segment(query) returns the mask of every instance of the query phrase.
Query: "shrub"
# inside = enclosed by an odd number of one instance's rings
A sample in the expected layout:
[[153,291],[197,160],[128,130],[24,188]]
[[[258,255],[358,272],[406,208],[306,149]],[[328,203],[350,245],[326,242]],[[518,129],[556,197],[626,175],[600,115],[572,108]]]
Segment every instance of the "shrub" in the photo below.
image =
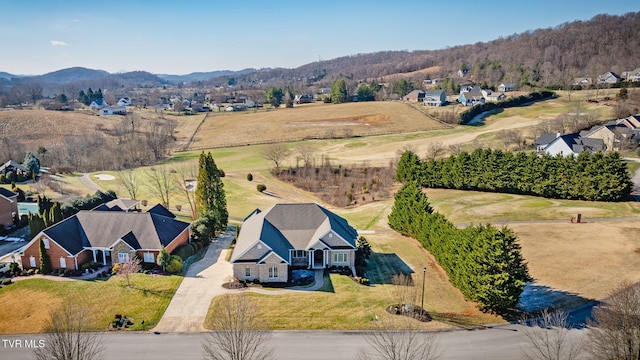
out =
[[121,266],[121,264],[120,263],[116,263],[112,266],[111,273],[113,274],[117,274]]
[[183,265],[181,258],[177,256],[173,255],[169,263],[166,268],[167,272],[174,274],[180,273],[182,271]]
[[247,174],[247,179],[248,181],[252,181],[253,179],[253,175],[250,173]]
[[30,276],[35,274],[35,269],[28,269],[27,271],[27,275]]
[[360,284],[368,286],[369,284],[370,286],[370,280],[367,278],[363,278],[365,277],[361,278],[360,277],[359,282]]
[[262,184],[258,184],[256,187],[258,192],[263,192],[267,189],[266,185]]
[[4,285],[8,285],[12,283],[12,279],[4,279],[1,284]]
[[64,276],[67,277],[71,276],[73,274],[72,270],[68,269],[64,270]]

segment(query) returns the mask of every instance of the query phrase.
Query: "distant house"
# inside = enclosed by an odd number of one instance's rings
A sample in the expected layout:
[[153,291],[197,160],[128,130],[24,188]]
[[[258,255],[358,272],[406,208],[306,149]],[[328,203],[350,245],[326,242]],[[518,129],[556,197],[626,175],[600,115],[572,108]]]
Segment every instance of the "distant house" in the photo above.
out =
[[572,134],[562,135],[558,137],[545,147],[544,152],[552,156],[560,155],[565,157],[570,156],[576,156],[583,152],[594,153],[600,151],[604,152],[605,148],[604,142],[600,139],[581,138],[579,134],[573,132]]
[[457,73],[458,77],[464,77],[468,76],[469,72],[469,69],[461,69],[463,68],[459,69]]
[[117,106],[131,106],[132,103],[130,98],[128,97],[124,97],[117,101]]
[[465,106],[472,106],[478,104],[483,104],[485,103],[485,99],[480,91],[470,91],[468,92],[462,92],[459,97],[458,101]]
[[577,86],[588,86],[592,84],[592,79],[590,78],[580,77],[582,78],[574,78],[574,81],[572,85]]
[[626,71],[621,73],[621,77],[626,81],[633,82],[640,81],[640,67],[636,69],[631,71]]
[[97,99],[99,100],[92,101],[90,105],[89,104],[90,109],[97,110],[99,110],[108,106],[109,106],[104,99]]
[[498,87],[498,91],[501,92],[510,92],[515,90],[515,84],[513,83],[501,83]]
[[462,94],[464,92],[481,92],[482,90],[480,86],[472,85],[462,85],[460,88],[460,94]]
[[18,214],[17,199],[18,194],[4,188],[0,188],[0,225],[5,227],[13,225],[16,218]]
[[12,160],[10,160],[5,163],[1,165],[0,166],[0,174],[4,174],[5,175],[9,172],[13,172],[16,174],[21,174],[26,176],[28,175],[28,171],[27,170],[23,165]]
[[606,73],[599,76],[598,75],[597,82],[600,84],[615,84],[621,81],[621,77],[616,74],[612,72],[606,72]]
[[602,140],[605,146],[605,150],[612,151],[620,150],[620,144],[623,142],[635,141],[636,132],[632,129],[624,125],[620,124],[621,125],[613,125],[595,126],[588,130],[580,132],[580,136],[583,138],[594,139],[598,139]]
[[141,201],[133,199],[119,198],[113,200],[106,203],[99,205],[91,211],[120,211],[125,212],[136,211],[140,212],[140,205]]
[[303,104],[310,103],[313,101],[313,97],[311,95],[307,94],[301,94],[299,95],[295,95],[294,99],[294,103],[297,104]]
[[409,93],[403,97],[403,100],[407,102],[415,103],[423,101],[423,100],[425,96],[425,92],[422,90],[414,90]]
[[500,92],[493,92],[492,90],[484,89],[481,92],[486,101],[501,101],[506,99],[506,95],[504,93]]
[[551,133],[543,132],[535,141],[534,143],[536,147],[536,150],[538,154],[544,153],[545,148],[558,137],[562,135],[559,133]]
[[127,111],[125,106],[113,106],[115,107],[108,106],[110,107],[106,107],[99,110],[99,114],[102,115],[126,115]]
[[424,105],[429,106],[441,106],[445,104],[446,104],[447,99],[446,98],[446,93],[442,90],[430,90],[425,93],[425,95],[423,101]]
[[41,239],[51,261],[52,269],[80,269],[82,264],[92,261],[105,265],[117,263],[128,263],[134,255],[145,263],[154,264],[162,247],[166,248],[170,253],[180,246],[188,243],[190,239],[190,224],[170,217],[151,212],[125,211],[112,211],[81,211],[73,216],[47,228],[34,237],[20,252],[23,268],[36,268],[40,266],[39,243]]
[[234,276],[242,280],[258,280],[262,282],[287,282],[290,267],[298,267],[310,269],[323,269],[333,266],[345,266],[355,271],[354,266],[357,232],[345,219],[317,204],[311,203],[301,204],[277,204],[264,211],[254,210],[244,221],[231,258]]

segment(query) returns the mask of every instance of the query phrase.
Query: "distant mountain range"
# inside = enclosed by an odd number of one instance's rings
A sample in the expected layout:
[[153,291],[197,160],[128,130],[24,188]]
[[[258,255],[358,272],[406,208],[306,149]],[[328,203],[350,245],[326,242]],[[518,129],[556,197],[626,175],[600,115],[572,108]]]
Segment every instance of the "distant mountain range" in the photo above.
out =
[[218,77],[225,76],[232,76],[248,74],[257,71],[256,69],[252,68],[248,68],[237,71],[225,70],[206,72],[194,72],[189,74],[183,75],[156,74],[158,77],[165,80],[173,82],[180,82],[203,81]]

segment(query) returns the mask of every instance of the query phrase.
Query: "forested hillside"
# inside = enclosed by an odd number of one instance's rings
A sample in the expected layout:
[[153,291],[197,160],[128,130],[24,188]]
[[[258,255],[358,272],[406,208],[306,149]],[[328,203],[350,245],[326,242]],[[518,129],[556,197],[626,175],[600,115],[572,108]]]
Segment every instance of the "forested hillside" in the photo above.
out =
[[[538,86],[570,85],[575,77],[594,77],[608,71],[619,73],[640,67],[640,11],[619,16],[599,15],[588,21],[574,21],[551,28],[533,30],[503,37],[484,43],[478,43],[430,51],[385,51],[367,54],[357,54],[326,61],[315,62],[295,69],[276,69],[257,72],[235,77],[233,82],[250,84],[281,83],[292,83],[297,86],[312,85],[324,86],[339,78],[366,81],[397,73],[407,73],[436,66],[430,78],[454,77],[459,68],[468,67],[469,75],[475,82],[493,85],[505,81]],[[211,83],[223,84],[227,77],[212,79]],[[477,30],[482,31],[483,24],[478,21]],[[416,40],[416,48],[421,48],[420,40]],[[420,75],[416,80],[424,80],[424,75]]]

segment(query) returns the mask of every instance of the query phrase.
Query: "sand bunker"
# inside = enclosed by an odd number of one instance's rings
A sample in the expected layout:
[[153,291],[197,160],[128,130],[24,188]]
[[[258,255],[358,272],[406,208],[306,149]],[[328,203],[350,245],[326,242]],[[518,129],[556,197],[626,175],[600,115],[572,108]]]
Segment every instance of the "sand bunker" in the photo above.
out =
[[98,174],[94,176],[101,181],[106,181],[115,180],[115,177],[111,175],[107,174]]

